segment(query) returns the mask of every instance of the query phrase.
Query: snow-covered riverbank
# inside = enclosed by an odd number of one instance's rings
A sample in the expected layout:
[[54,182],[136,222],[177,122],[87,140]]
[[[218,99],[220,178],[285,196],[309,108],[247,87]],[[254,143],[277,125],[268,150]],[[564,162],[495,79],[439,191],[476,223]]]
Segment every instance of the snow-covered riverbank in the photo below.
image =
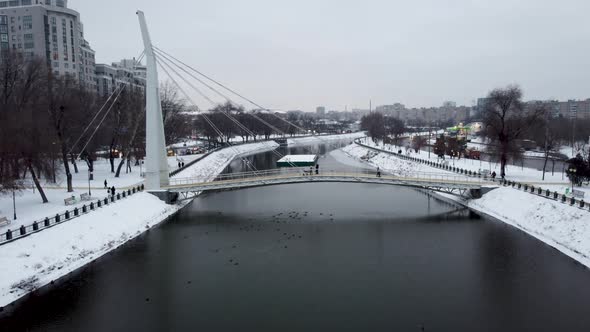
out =
[[[0,308],[80,268],[138,236],[150,228],[159,224],[186,206],[187,202],[179,205],[167,205],[149,193],[140,193],[115,204],[104,206],[96,211],[11,243],[0,246]],[[279,145],[273,142],[262,142],[224,149],[213,153],[180,173],[177,177],[199,177],[204,181],[212,181],[235,158],[274,149]]]
[[[475,211],[488,215],[515,227],[529,234],[569,256],[590,268],[590,213],[581,209],[507,187],[503,187],[485,194],[483,198],[476,200],[465,201],[455,196],[443,194],[446,198],[451,199],[467,206]],[[365,162],[374,167],[380,167],[383,171],[393,174],[406,175],[412,172],[445,172],[436,168],[400,159],[385,153],[377,153],[369,149],[353,144],[342,149],[348,156]]]
[[363,132],[355,132],[357,133],[343,134],[339,135],[319,136],[310,137],[294,138],[288,138],[287,142],[289,146],[293,146],[306,144],[323,143],[340,140],[344,140],[348,139],[353,140],[357,138],[365,137],[367,135]]

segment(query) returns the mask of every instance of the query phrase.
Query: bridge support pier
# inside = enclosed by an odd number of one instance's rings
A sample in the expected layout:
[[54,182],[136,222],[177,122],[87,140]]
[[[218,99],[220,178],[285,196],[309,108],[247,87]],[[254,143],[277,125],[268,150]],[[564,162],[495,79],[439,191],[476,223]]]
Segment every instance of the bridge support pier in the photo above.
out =
[[179,193],[175,192],[172,192],[168,190],[156,190],[152,191],[147,191],[151,194],[157,197],[162,201],[163,201],[167,204],[174,204],[178,201],[179,197]]

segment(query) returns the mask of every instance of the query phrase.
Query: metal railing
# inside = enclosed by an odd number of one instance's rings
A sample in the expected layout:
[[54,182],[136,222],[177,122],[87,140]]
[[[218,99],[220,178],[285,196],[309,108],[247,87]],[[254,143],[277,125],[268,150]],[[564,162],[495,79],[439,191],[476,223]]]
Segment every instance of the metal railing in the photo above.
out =
[[371,179],[378,178],[382,180],[423,182],[444,184],[467,185],[480,185],[489,183],[483,179],[476,177],[469,177],[451,174],[422,172],[415,172],[408,176],[400,176],[383,173],[382,171],[379,176],[375,170],[360,170],[348,171],[320,170],[316,172],[315,168],[295,168],[264,170],[254,172],[232,173],[219,175],[216,179],[210,182],[204,181],[198,178],[176,178],[170,179],[170,189],[178,189],[184,187],[214,185],[246,182],[251,181],[264,181],[305,177],[326,178],[340,178]]
[[28,225],[23,225],[14,230],[9,229],[6,231],[0,234],[0,245],[6,244],[63,223],[94,211],[104,206],[109,205],[133,195],[133,194],[141,192],[144,190],[144,184],[128,189],[116,194],[103,199],[89,201],[89,203],[61,213],[34,222]]
[[504,179],[494,179],[485,174],[459,168],[441,163],[408,156],[361,143],[360,139],[356,139],[355,143],[360,146],[367,148],[371,150],[389,154],[405,160],[417,162],[433,167],[448,171],[465,175],[469,177],[478,177],[489,183],[494,183],[502,186],[509,187],[519,190],[541,197],[562,203],[585,210],[590,211],[590,205],[582,199],[577,199],[554,191],[530,184],[521,183],[516,181],[512,181]]

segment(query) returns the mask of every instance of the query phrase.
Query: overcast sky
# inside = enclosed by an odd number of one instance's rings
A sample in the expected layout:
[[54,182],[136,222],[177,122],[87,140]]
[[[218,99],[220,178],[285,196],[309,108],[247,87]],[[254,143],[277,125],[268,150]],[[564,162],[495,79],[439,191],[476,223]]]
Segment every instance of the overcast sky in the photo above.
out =
[[[590,0],[363,0],[216,0],[206,1],[184,0],[70,0],[70,7],[80,12],[86,36],[97,53],[97,62],[107,63],[139,55],[143,47],[135,10],[140,9],[145,12],[154,44],[236,89],[268,108],[285,110],[298,109],[312,111],[320,104],[332,109],[368,108],[369,100],[378,105],[402,102],[408,107],[439,106],[447,99],[467,106],[493,88],[515,83],[522,85],[526,99],[578,99],[590,97]],[[209,106],[204,100],[195,98],[200,107]]]

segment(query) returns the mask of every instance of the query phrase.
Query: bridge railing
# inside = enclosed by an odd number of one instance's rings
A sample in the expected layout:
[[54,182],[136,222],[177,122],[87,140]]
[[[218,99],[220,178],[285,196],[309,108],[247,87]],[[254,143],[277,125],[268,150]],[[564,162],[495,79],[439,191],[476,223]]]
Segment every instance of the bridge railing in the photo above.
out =
[[[237,173],[220,174],[213,182],[238,182],[248,180],[259,180],[308,176],[325,177],[329,176],[334,177],[353,177],[372,178],[377,177],[377,171],[369,169],[344,171],[339,171],[320,169],[317,173],[315,168],[312,169],[303,167],[304,168],[286,168]],[[414,172],[404,176],[381,173],[380,178],[394,180],[405,180],[422,181],[446,183],[454,183],[479,185],[488,184],[488,182],[480,178],[446,173],[426,172]],[[170,180],[170,187],[188,186],[195,184],[202,184],[206,182],[198,178],[174,178]]]

